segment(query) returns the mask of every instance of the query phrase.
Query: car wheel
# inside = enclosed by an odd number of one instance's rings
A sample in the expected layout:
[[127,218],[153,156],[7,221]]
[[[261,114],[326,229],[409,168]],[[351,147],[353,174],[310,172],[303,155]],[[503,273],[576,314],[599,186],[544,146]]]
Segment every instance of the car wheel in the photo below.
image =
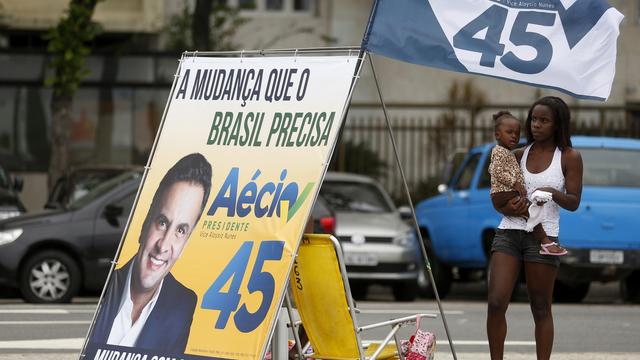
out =
[[635,270],[629,275],[624,279],[620,280],[620,286],[622,297],[625,301],[637,304],[640,303],[640,289],[637,284],[640,284],[640,270]]
[[586,296],[589,290],[590,284],[589,282],[583,283],[577,283],[569,284],[556,280],[554,287],[553,294],[553,298],[556,302],[563,303],[581,302]]
[[366,283],[360,282],[350,282],[350,287],[352,296],[354,300],[365,300],[367,295],[368,287]]
[[416,281],[405,281],[401,282],[397,282],[392,285],[393,296],[396,301],[410,302],[415,300],[418,294],[418,285]]
[[[438,292],[440,298],[443,299],[447,296],[451,289],[453,278],[451,267],[439,261],[431,249],[429,237],[423,232],[423,240],[430,258],[429,259],[432,274],[435,281]],[[421,285],[420,294],[428,298],[435,298],[435,293],[431,283],[430,278],[423,262],[421,270],[424,272],[425,283],[423,287]]]
[[27,302],[38,303],[62,303],[69,302],[73,296],[77,294],[80,286],[80,272],[77,263],[69,256],[63,252],[55,250],[47,250],[32,255],[25,263],[21,270],[20,279],[20,288],[22,296]]
[[[431,269],[436,285],[440,299],[444,299],[448,295],[451,289],[453,278],[451,268],[445,264],[441,263],[437,258],[430,259]],[[422,288],[422,292],[426,297],[435,298],[435,293],[433,288],[431,285],[431,281],[426,269],[422,269],[425,273],[426,283],[426,288]]]

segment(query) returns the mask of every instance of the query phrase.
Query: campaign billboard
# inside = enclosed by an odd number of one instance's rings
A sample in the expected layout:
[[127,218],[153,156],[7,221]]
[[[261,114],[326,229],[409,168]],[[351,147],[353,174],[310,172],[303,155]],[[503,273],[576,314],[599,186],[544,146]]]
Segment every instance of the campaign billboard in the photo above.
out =
[[249,57],[218,57],[188,56],[182,58],[154,149],[112,271],[81,354],[84,359],[198,359],[219,358],[254,359],[263,356],[278,313],[297,246],[332,153],[356,76],[358,56],[329,56]]

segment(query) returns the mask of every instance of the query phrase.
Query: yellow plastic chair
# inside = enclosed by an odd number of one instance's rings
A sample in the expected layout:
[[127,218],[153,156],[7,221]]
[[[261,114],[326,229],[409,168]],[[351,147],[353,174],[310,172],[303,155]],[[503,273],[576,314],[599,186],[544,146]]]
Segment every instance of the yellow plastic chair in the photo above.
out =
[[[403,359],[400,349],[400,342],[396,334],[403,325],[415,324],[417,317],[436,318],[436,314],[418,314],[364,326],[359,325],[355,316],[356,311],[347,278],[340,242],[330,235],[305,234],[301,242],[290,278],[290,287],[303,325],[313,350],[313,354],[305,354],[305,357],[320,359],[357,359],[364,360],[387,359]],[[391,327],[389,333],[381,343],[374,343],[367,346],[363,345],[361,335],[364,331],[385,326]]]

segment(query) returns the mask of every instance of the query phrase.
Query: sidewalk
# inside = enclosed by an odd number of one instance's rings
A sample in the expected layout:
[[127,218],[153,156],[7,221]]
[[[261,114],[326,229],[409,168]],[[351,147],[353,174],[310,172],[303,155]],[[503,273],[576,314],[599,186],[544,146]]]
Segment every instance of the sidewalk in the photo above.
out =
[[[552,360],[625,360],[640,359],[640,353],[618,353],[614,354],[596,353],[554,353],[551,357]],[[78,353],[65,353],[45,354],[0,354],[0,360],[78,360]],[[456,357],[460,360],[490,360],[489,355],[484,353],[461,353]],[[525,353],[505,353],[504,360],[536,360],[535,354]],[[436,352],[436,360],[453,360],[452,354],[446,352]]]
[[[640,354],[636,353],[619,353],[615,354],[595,353],[553,353],[551,357],[552,360],[625,360],[640,359]],[[535,353],[513,353],[507,352],[504,356],[504,360],[536,360],[536,356]],[[457,356],[458,360],[490,360],[489,354],[481,353],[459,353]],[[440,353],[436,352],[436,360],[453,360],[451,353]]]

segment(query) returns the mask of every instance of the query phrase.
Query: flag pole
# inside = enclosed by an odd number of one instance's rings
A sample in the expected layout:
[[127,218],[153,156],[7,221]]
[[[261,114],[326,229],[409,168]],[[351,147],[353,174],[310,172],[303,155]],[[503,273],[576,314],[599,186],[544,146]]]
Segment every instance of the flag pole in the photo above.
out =
[[399,157],[395,138],[389,119],[385,103],[383,99],[382,91],[376,73],[372,54],[369,54],[369,61],[381,104],[394,153],[397,165],[402,179],[405,192],[411,211],[415,229],[417,234],[422,254],[426,264],[426,268],[429,275],[429,280],[432,286],[448,340],[449,344],[454,360],[457,360],[457,356],[455,350],[441,302],[429,261],[422,235],[419,228],[414,206],[411,197],[409,189],[401,162]]

